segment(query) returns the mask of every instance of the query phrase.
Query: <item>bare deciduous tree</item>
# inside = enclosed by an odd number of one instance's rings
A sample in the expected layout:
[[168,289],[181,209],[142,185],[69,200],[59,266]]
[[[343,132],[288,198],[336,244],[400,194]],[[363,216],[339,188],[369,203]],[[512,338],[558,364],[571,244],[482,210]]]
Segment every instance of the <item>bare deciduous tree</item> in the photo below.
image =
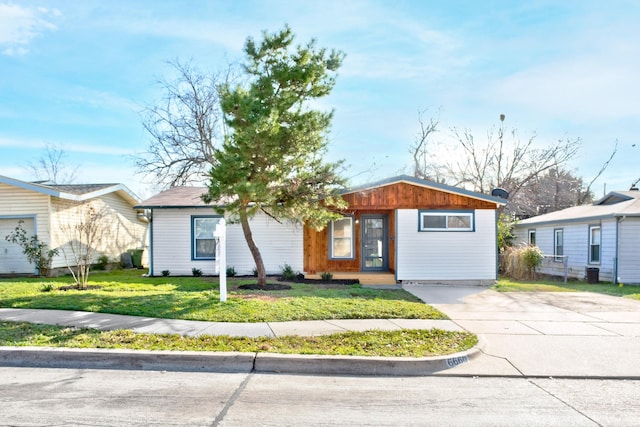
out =
[[[536,137],[535,133],[525,140],[521,140],[516,130],[506,131],[504,125],[505,115],[500,115],[500,127],[490,129],[485,140],[478,142],[469,129],[452,128],[454,145],[447,148],[447,155],[439,160],[428,144],[414,144],[415,175],[434,178],[434,171],[438,171],[436,177],[439,181],[487,194],[494,188],[503,188],[509,192],[511,197],[515,197],[527,184],[551,169],[561,167],[575,156],[580,146],[580,139],[562,139],[538,149],[534,143]],[[431,119],[425,127],[423,119],[420,121],[423,139],[434,133],[438,120]]]
[[575,175],[570,171],[558,168],[553,168],[534,178],[513,197],[510,197],[508,211],[520,218],[533,216],[547,213],[586,203],[592,202],[594,196],[589,189],[585,187],[583,179]]
[[138,173],[155,178],[155,183],[164,188],[183,185],[194,182],[203,183],[209,170],[215,163],[214,151],[222,144],[224,131],[219,93],[220,85],[230,80],[233,70],[230,66],[226,73],[217,73],[206,74],[194,67],[189,63],[183,64],[177,61],[169,62],[179,75],[173,82],[165,80],[160,83],[164,91],[164,99],[156,105],[148,107],[143,113],[143,125],[151,138],[146,151],[135,157]]
[[25,168],[27,172],[31,174],[35,180],[40,180],[56,184],[72,184],[76,179],[79,166],[73,167],[66,162],[67,153],[62,149],[55,145],[48,144],[46,147],[46,153],[35,162],[29,162]]
[[414,143],[410,148],[413,159],[413,173],[415,177],[438,182],[440,176],[438,165],[431,160],[428,145],[436,132],[438,132],[439,118],[439,114],[432,116],[427,120],[424,119],[427,109],[418,112],[418,120],[420,128]]
[[603,164],[598,172],[586,186],[583,192],[578,193],[578,197],[577,204],[579,205],[584,204],[590,202],[593,198],[593,194],[591,188],[594,183],[602,174],[608,167],[617,152],[618,145],[618,141],[616,140],[614,148],[611,154],[607,160]]
[[108,212],[104,209],[98,209],[90,202],[85,202],[74,208],[76,213],[68,217],[61,221],[60,230],[67,242],[60,247],[64,257],[67,267],[71,273],[79,289],[85,289],[87,285],[92,264],[96,262],[98,253],[98,249],[102,244],[106,231],[104,220]]

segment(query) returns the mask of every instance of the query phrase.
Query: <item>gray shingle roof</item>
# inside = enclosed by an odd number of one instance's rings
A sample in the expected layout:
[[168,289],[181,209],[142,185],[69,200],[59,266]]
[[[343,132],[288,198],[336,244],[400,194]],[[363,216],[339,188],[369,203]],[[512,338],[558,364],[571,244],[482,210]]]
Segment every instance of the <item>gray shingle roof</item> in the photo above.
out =
[[202,199],[202,195],[207,193],[207,187],[172,187],[142,202],[135,207],[140,208],[165,208],[169,207],[173,208],[186,207],[204,207],[209,206]]
[[44,186],[59,190],[61,192],[63,192],[78,195],[82,195],[105,189],[111,187],[117,186],[119,184],[111,183],[105,184],[73,184],[59,185],[41,184]]
[[537,216],[523,220],[518,223],[520,227],[547,223],[568,222],[579,222],[588,220],[628,216],[640,216],[640,192],[636,191],[618,191],[609,193],[603,198],[591,205],[576,206],[550,213]]
[[[138,204],[135,208],[177,208],[192,207],[223,206],[229,203],[229,200],[221,200],[208,205],[203,202],[201,196],[207,192],[207,187],[173,187],[158,194]],[[404,175],[391,178],[373,183],[356,187],[344,191],[340,194],[346,194],[367,189],[389,185],[400,182],[407,182],[416,185],[435,189],[504,205],[506,200],[446,185],[420,179]]]
[[0,175],[0,183],[6,184],[17,187],[59,198],[78,201],[84,201],[95,197],[99,197],[113,192],[117,193],[131,204],[137,203],[139,198],[123,184],[115,184],[111,183],[105,184],[81,184],[55,185],[38,182],[28,182]]

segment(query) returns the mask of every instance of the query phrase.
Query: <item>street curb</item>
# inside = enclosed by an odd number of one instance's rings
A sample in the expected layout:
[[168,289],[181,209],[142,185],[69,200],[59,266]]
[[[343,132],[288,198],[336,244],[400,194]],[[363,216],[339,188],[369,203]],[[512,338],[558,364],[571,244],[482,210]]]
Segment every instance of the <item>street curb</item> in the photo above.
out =
[[417,358],[399,357],[379,357],[339,356],[261,353],[223,352],[171,351],[128,350],[116,349],[86,349],[47,347],[0,347],[0,366],[9,367],[25,367],[91,369],[149,370],[168,371],[240,373],[258,372],[271,373],[344,375],[417,376],[428,375],[466,363],[479,355],[481,342],[470,350],[445,356]]
[[108,349],[87,349],[43,347],[0,347],[0,366],[90,369],[152,370],[167,371],[210,372],[252,372],[256,354],[237,352],[161,351]]
[[475,347],[467,351],[445,356],[419,358],[397,357],[330,356],[326,355],[289,355],[270,353],[260,353],[256,355],[255,372],[268,372],[294,374],[341,375],[407,376],[424,376],[448,369],[470,361],[481,352]]

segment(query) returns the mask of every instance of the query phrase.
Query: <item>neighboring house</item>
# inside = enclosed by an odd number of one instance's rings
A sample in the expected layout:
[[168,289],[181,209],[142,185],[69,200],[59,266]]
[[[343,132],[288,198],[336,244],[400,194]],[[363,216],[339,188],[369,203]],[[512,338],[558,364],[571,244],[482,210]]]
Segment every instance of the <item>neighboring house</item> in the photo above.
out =
[[536,244],[546,255],[552,256],[552,262],[546,263],[539,271],[544,274],[559,275],[563,274],[563,270],[554,265],[554,260],[558,265],[566,256],[568,277],[583,279],[587,276],[587,268],[597,268],[600,280],[630,284],[640,284],[640,193],[636,188],[629,191],[611,192],[591,205],[577,206],[520,221],[515,227],[516,243]]
[[[296,271],[310,274],[325,272],[393,272],[399,281],[488,284],[497,279],[497,208],[507,202],[502,199],[406,176],[400,176],[346,191],[341,195],[350,206],[342,212],[343,218],[332,222],[320,231],[287,222],[281,223],[261,214],[250,220],[254,239],[261,252],[268,273],[278,273],[286,262]],[[150,275],[158,275],[167,270],[172,274],[190,275],[194,267],[206,274],[215,274],[216,249],[213,231],[220,217],[211,207],[202,202],[201,196],[207,188],[175,187],[139,204],[136,208],[151,210],[150,247]],[[255,266],[238,223],[227,226],[227,266],[233,266],[237,274],[250,274]]]
[[[111,262],[119,262],[122,253],[130,249],[143,248],[146,244],[148,222],[141,212],[137,212],[133,207],[138,201],[135,195],[122,184],[55,185],[27,182],[0,175],[0,274],[32,274],[37,273],[35,265],[29,263],[20,246],[5,240],[6,236],[13,232],[20,222],[29,236],[35,235],[50,248],[59,250],[59,255],[54,258],[52,264],[53,269],[67,268],[63,250],[69,255],[69,242],[73,237],[70,231],[81,218],[85,208],[89,205],[102,214],[99,232],[103,235],[96,250],[96,256],[106,255]],[[69,262],[74,257],[68,256]]]

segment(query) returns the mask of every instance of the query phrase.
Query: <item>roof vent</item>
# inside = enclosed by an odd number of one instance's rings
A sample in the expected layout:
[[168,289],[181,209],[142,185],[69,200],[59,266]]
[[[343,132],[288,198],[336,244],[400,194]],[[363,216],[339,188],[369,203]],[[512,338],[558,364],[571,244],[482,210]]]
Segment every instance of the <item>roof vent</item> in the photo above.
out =
[[495,197],[498,197],[507,200],[509,196],[509,193],[505,190],[501,188],[496,188],[492,190],[491,195]]

